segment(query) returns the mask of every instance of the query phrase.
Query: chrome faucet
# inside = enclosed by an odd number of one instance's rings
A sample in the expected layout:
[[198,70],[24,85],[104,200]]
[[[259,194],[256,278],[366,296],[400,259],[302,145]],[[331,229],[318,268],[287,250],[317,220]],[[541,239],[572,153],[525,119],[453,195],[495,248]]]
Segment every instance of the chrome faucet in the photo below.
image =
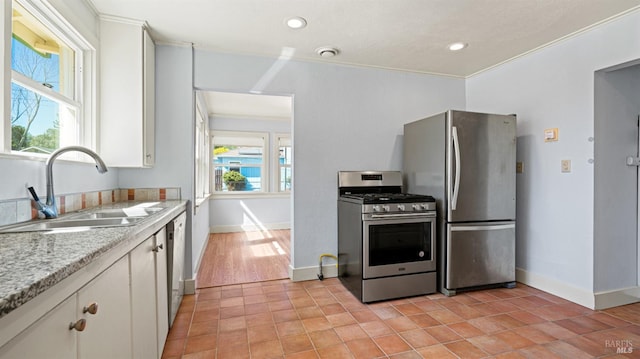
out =
[[54,193],[53,180],[53,173],[52,169],[54,160],[63,153],[71,151],[76,151],[84,153],[92,157],[96,163],[96,167],[99,173],[104,173],[108,171],[107,167],[101,158],[93,151],[84,147],[78,146],[70,146],[61,148],[53,152],[46,161],[46,185],[47,189],[46,202],[44,205],[38,197],[33,187],[29,187],[29,190],[35,201],[38,210],[44,214],[46,218],[56,218],[58,215],[58,211]]

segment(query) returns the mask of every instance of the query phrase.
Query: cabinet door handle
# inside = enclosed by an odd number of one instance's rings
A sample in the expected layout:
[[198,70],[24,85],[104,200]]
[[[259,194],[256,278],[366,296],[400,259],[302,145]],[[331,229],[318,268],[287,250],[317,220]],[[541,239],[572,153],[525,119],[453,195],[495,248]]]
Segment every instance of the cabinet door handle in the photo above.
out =
[[158,252],[163,249],[163,244],[161,244],[156,246],[151,250],[154,252]]
[[69,330],[75,330],[80,332],[85,330],[86,324],[86,320],[84,319],[79,319],[79,320],[74,323],[75,322],[71,322],[69,325]]
[[98,312],[98,304],[94,302],[89,305],[84,307],[82,312],[84,313],[88,313],[94,315]]

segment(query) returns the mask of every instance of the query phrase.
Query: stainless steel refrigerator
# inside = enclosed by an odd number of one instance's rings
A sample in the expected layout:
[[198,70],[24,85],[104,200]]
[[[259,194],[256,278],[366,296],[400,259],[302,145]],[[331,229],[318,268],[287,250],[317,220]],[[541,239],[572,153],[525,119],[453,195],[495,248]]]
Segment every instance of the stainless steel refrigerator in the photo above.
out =
[[515,286],[516,170],[516,116],[467,112],[451,110],[404,125],[404,156],[403,169],[406,193],[430,195],[436,198],[438,215],[437,237],[438,285],[440,291],[447,296],[455,295],[458,291],[496,285]]

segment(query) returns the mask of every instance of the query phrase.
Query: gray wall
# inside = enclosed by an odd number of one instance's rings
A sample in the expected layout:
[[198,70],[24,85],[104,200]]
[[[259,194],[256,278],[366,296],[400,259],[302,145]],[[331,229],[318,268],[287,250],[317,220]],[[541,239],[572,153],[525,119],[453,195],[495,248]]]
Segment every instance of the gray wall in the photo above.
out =
[[595,78],[595,178],[594,211],[595,215],[594,232],[594,291],[598,292],[622,288],[628,288],[637,285],[637,231],[638,167],[628,167],[625,162],[626,156],[636,156],[638,149],[638,117],[640,113],[640,64],[626,68],[613,71],[597,71]]
[[263,196],[253,197],[245,195],[241,197],[228,198],[216,197],[210,200],[210,231],[214,233],[236,232],[245,230],[286,229],[291,228],[291,197],[286,195],[278,196],[273,196],[269,195]]
[[[0,158],[0,200],[30,198],[29,193],[26,188],[27,184],[34,187],[39,196],[44,200],[46,196],[45,159],[33,160],[18,156]],[[98,173],[93,162],[87,164],[60,160],[56,160],[53,166],[54,189],[56,195],[104,190],[118,188],[118,169],[112,168],[105,174]]]
[[92,7],[88,6],[86,0],[47,0],[51,5],[85,37],[90,43],[97,48],[99,43],[99,38],[98,34],[99,30],[99,25],[97,20],[97,16]]
[[293,268],[317,267],[319,254],[337,252],[337,220],[336,216],[337,186],[337,170],[362,170],[366,169],[401,170],[402,136],[402,124],[450,108],[465,109],[464,80],[459,79],[374,69],[280,60],[258,57],[223,54],[196,49],[194,57],[194,84],[196,88],[237,92],[263,91],[270,94],[294,95],[293,136],[294,177],[293,202]]
[[[594,256],[598,256],[594,247],[594,165],[588,162],[594,158],[594,142],[589,141],[589,137],[599,138],[594,133],[594,71],[640,58],[640,43],[636,40],[640,29],[640,12],[636,11],[620,18],[502,65],[467,80],[467,110],[516,113],[518,117],[518,161],[524,161],[524,173],[517,175],[517,264],[520,276],[544,290],[557,293],[587,306],[593,306],[594,297]],[[546,128],[559,128],[559,141],[544,143],[543,135]],[[572,161],[572,173],[560,173],[560,163],[564,158]],[[616,275],[611,273],[597,281],[617,283]],[[633,271],[635,267],[625,269]]]

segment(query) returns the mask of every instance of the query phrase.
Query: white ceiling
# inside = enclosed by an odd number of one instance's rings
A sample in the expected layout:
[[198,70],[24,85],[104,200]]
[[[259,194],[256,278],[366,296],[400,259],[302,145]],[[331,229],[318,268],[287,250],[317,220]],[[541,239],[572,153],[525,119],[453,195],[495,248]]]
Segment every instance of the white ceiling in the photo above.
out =
[[[640,0],[89,0],[100,14],[120,16],[148,21],[154,39],[159,42],[192,43],[196,46],[224,52],[276,56],[290,48],[294,58],[466,77],[582,30],[640,5]],[[285,18],[300,16],[307,20],[309,26],[300,30],[289,29],[284,24]],[[334,46],[340,50],[339,55],[330,59],[320,58],[314,51],[321,46]],[[458,41],[468,43],[468,48],[455,53],[448,50],[446,45]]]
[[[461,77],[467,77],[587,29],[592,26],[640,7],[640,0],[88,0],[100,14],[146,20],[155,41],[161,43],[192,44],[196,47],[231,53],[248,54],[275,57],[285,54],[296,59],[374,67]],[[235,109],[215,109],[211,112],[242,115],[241,111],[252,106],[244,102],[238,102],[239,94],[234,94]],[[307,27],[297,30],[290,29],[284,25],[285,19],[299,15],[308,21]],[[316,49],[325,46],[336,47],[341,52],[333,58],[322,58],[316,54]],[[458,52],[448,51],[447,45],[454,42],[465,42],[469,46]],[[251,101],[259,97],[248,95],[240,98]],[[266,107],[261,111],[277,111]],[[219,93],[209,100],[220,103],[214,99]]]
[[292,98],[288,96],[280,96],[249,94],[234,93],[210,91],[201,91],[210,117],[218,117],[235,118],[239,117],[246,118],[267,120],[286,121],[290,121],[292,116]]

